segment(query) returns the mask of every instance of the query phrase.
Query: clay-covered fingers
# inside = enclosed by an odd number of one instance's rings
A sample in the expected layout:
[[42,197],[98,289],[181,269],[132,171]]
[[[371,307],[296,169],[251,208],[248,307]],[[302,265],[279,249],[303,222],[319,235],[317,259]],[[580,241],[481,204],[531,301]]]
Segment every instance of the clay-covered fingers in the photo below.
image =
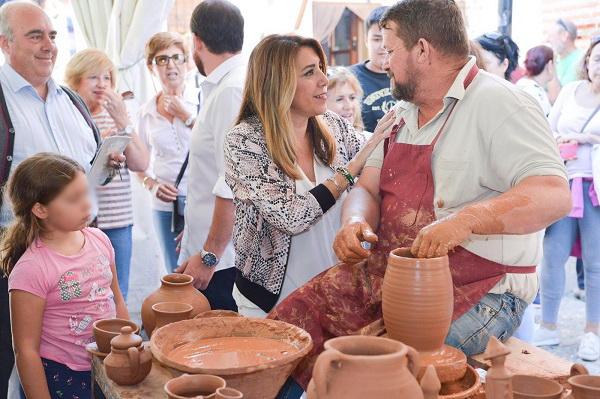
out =
[[471,228],[465,224],[463,219],[451,216],[435,222],[423,228],[418,234],[411,248],[411,252],[415,257],[426,258],[443,256],[469,238],[471,234]]
[[342,227],[335,238],[333,248],[339,260],[346,263],[356,263],[361,261],[368,257],[370,253],[370,251],[362,246],[361,241],[366,241],[372,244],[377,243],[377,237],[372,231],[369,225],[363,222],[355,222]]

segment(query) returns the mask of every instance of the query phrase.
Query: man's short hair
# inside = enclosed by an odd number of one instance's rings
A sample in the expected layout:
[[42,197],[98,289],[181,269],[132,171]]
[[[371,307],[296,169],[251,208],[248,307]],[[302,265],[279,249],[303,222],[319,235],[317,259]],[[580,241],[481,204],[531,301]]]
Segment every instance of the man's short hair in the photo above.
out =
[[572,21],[560,18],[556,21],[557,26],[558,25],[569,34],[569,38],[574,42],[577,38],[578,32],[577,27]]
[[225,0],[203,0],[194,10],[191,18],[190,29],[207,47],[212,54],[236,53],[241,51],[243,45],[244,31],[244,19],[238,7],[231,3]]
[[389,8],[388,6],[381,6],[372,10],[365,21],[365,33],[367,33],[371,27],[372,26],[379,23],[381,19],[384,14]]
[[411,49],[421,38],[427,40],[432,46],[445,55],[460,57],[467,57],[469,53],[469,43],[461,11],[453,0],[403,0],[390,7],[381,19],[380,24],[382,28],[389,28],[388,24],[392,22],[396,23],[396,34],[403,42],[407,49]]

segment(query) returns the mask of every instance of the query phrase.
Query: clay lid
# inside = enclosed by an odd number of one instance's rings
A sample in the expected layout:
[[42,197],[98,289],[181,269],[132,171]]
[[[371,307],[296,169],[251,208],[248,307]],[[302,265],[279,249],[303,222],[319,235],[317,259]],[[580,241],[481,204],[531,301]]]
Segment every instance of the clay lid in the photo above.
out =
[[117,336],[110,341],[111,347],[115,349],[125,350],[131,347],[137,347],[142,344],[143,340],[139,335],[133,333],[133,328],[129,326],[125,326],[121,328],[121,334]]
[[490,360],[498,357],[505,356],[511,353],[507,346],[506,346],[495,337],[491,337],[484,353],[484,360]]

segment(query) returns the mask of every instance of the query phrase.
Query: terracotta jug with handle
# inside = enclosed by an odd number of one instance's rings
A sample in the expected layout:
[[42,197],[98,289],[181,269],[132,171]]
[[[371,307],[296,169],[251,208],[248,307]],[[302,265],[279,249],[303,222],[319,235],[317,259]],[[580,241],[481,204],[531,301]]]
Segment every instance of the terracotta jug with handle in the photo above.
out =
[[324,343],[325,350],[318,357],[313,370],[313,375],[308,387],[308,399],[355,399],[374,398],[399,399],[404,398],[423,399],[423,394],[419,384],[416,379],[419,368],[418,353],[412,348],[398,341],[382,337],[362,336],[345,336],[331,339]]

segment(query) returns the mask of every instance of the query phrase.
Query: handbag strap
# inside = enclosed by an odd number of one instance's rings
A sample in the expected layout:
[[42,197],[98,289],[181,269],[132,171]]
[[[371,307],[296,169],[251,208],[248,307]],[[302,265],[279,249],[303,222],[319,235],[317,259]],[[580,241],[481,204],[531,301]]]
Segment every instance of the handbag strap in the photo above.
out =
[[178,175],[175,182],[175,186],[177,189],[182,179],[188,164],[189,156],[189,152],[188,152],[182,165]]
[[600,112],[600,103],[593,111],[591,114],[585,122],[579,132],[582,133],[589,123],[598,112],[599,110]]

